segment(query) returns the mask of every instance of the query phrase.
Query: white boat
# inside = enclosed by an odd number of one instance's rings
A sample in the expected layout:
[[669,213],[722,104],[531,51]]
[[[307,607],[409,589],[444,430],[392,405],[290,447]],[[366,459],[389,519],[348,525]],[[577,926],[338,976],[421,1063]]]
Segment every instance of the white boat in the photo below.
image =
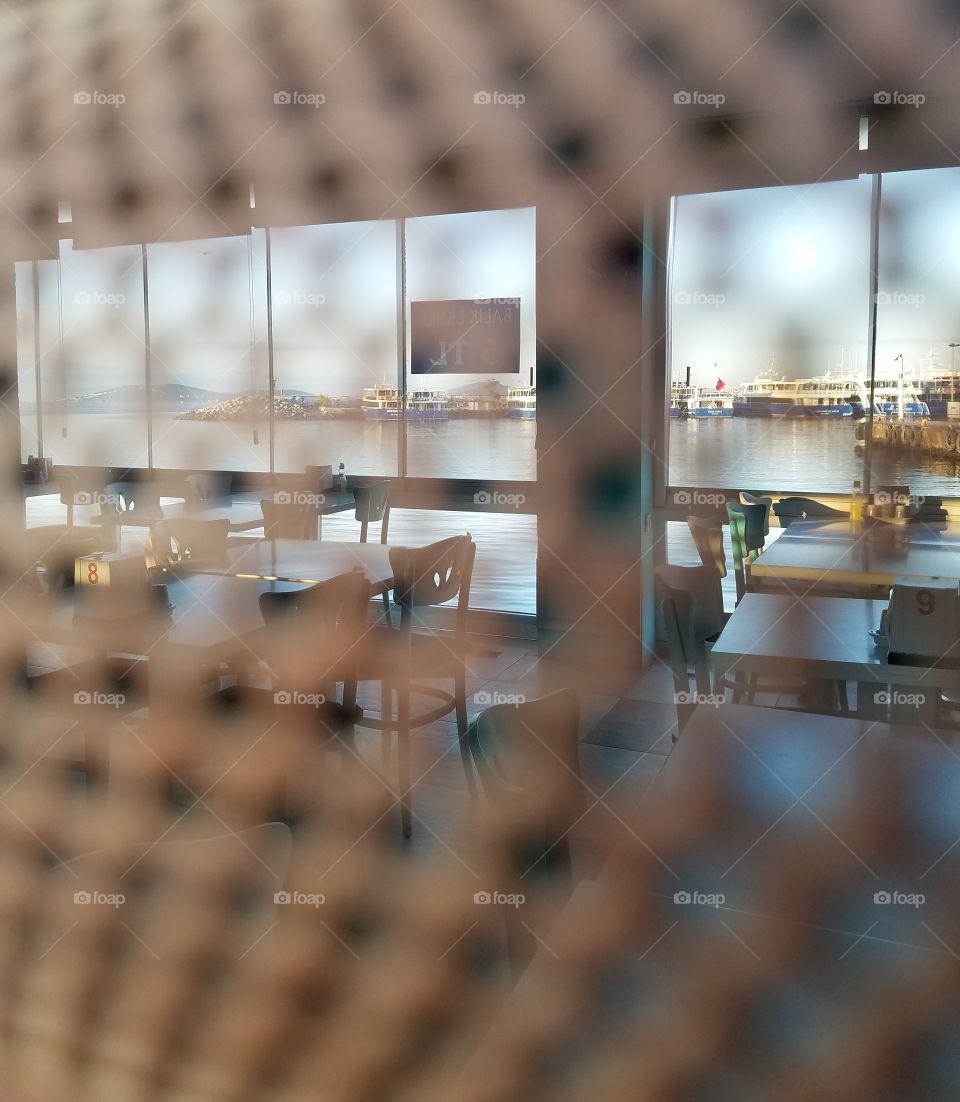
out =
[[[374,419],[396,420],[400,418],[403,407],[402,398],[397,390],[383,385],[364,389],[361,406],[364,416]],[[444,393],[423,389],[412,390],[408,396],[406,406],[406,417],[413,419],[446,419],[449,415],[449,400]]]
[[734,409],[734,396],[714,388],[693,386],[674,380],[671,385],[670,416],[681,419],[689,417],[696,418],[732,417]]
[[536,387],[531,386],[508,388],[506,407],[508,416],[523,419],[534,419],[536,415]]

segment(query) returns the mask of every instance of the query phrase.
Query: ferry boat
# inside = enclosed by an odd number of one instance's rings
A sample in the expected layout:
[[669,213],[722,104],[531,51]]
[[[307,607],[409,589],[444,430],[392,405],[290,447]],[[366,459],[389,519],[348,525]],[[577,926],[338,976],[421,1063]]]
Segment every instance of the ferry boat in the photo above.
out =
[[509,388],[507,393],[506,408],[508,416],[523,419],[536,419],[536,386],[518,387]]
[[833,377],[829,373],[821,377],[788,380],[782,375],[776,376],[772,366],[756,376],[753,382],[744,385],[734,399],[733,411],[736,416],[753,417],[785,417],[790,418],[852,416],[863,412],[862,384],[853,377]]
[[689,417],[698,418],[732,417],[734,409],[734,397],[719,390],[706,387],[699,387],[673,380],[671,387],[670,417],[683,419]]
[[[917,378],[921,399],[928,405],[931,418],[939,420],[949,420],[952,402],[960,404],[960,373],[955,370],[946,371],[940,366],[940,350],[931,346],[928,357],[920,359],[920,371]],[[960,405],[953,405],[953,411],[960,409]]]
[[447,396],[440,392],[423,389],[412,390],[408,396],[407,403],[407,416],[418,419],[447,419],[449,415],[449,400]]
[[[374,419],[396,420],[400,418],[402,411],[402,400],[397,390],[383,385],[364,389],[361,407],[364,416]],[[449,415],[449,402],[447,396],[439,392],[419,389],[411,392],[407,397],[406,416],[413,419],[446,419]]]
[[398,419],[401,415],[401,402],[398,390],[382,385],[364,389],[361,405],[363,416],[375,419]]

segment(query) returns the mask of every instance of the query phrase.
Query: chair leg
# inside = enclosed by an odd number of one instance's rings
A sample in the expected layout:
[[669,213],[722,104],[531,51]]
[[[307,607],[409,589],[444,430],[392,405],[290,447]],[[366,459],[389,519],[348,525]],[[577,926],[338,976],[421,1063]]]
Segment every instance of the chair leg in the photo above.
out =
[[388,591],[385,591],[382,595],[384,610],[384,618],[386,625],[392,627],[392,620],[390,606],[390,595]]
[[466,697],[466,675],[465,670],[460,670],[455,676],[455,696],[459,747],[468,789],[472,798],[476,798],[477,794],[476,781],[473,772],[470,752],[467,737],[468,726],[469,728]]
[[398,769],[402,832],[405,839],[411,836],[411,798],[412,780],[410,754],[411,750],[409,716],[410,694],[408,682],[397,687],[397,713]]
[[[392,721],[393,716],[391,683],[385,679],[381,683],[381,700],[380,713],[381,721],[387,723]],[[393,738],[393,731],[389,728],[381,731],[381,753],[383,766],[388,770],[390,766],[390,751]]]

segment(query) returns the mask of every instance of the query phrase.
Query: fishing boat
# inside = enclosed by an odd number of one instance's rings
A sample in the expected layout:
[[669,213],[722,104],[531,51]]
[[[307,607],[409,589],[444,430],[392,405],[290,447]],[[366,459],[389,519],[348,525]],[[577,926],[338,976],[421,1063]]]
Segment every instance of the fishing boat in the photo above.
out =
[[517,387],[509,388],[507,393],[506,408],[508,416],[515,418],[528,419],[536,419],[536,389],[533,385],[526,387]]
[[733,416],[734,398],[732,394],[723,394],[723,387],[712,388],[692,385],[674,380],[671,386],[670,417],[682,419],[689,417],[698,419],[703,418],[728,417]]

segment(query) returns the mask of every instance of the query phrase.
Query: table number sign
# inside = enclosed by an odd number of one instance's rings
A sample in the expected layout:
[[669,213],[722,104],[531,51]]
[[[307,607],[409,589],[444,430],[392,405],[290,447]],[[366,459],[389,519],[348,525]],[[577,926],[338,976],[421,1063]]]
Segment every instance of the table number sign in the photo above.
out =
[[147,580],[145,560],[143,554],[106,553],[78,557],[75,561],[75,586],[106,589],[124,587],[130,589],[146,585]]
[[960,591],[956,580],[899,578],[893,586],[890,604],[883,618],[891,655],[906,655],[922,657],[932,664],[960,664]]

